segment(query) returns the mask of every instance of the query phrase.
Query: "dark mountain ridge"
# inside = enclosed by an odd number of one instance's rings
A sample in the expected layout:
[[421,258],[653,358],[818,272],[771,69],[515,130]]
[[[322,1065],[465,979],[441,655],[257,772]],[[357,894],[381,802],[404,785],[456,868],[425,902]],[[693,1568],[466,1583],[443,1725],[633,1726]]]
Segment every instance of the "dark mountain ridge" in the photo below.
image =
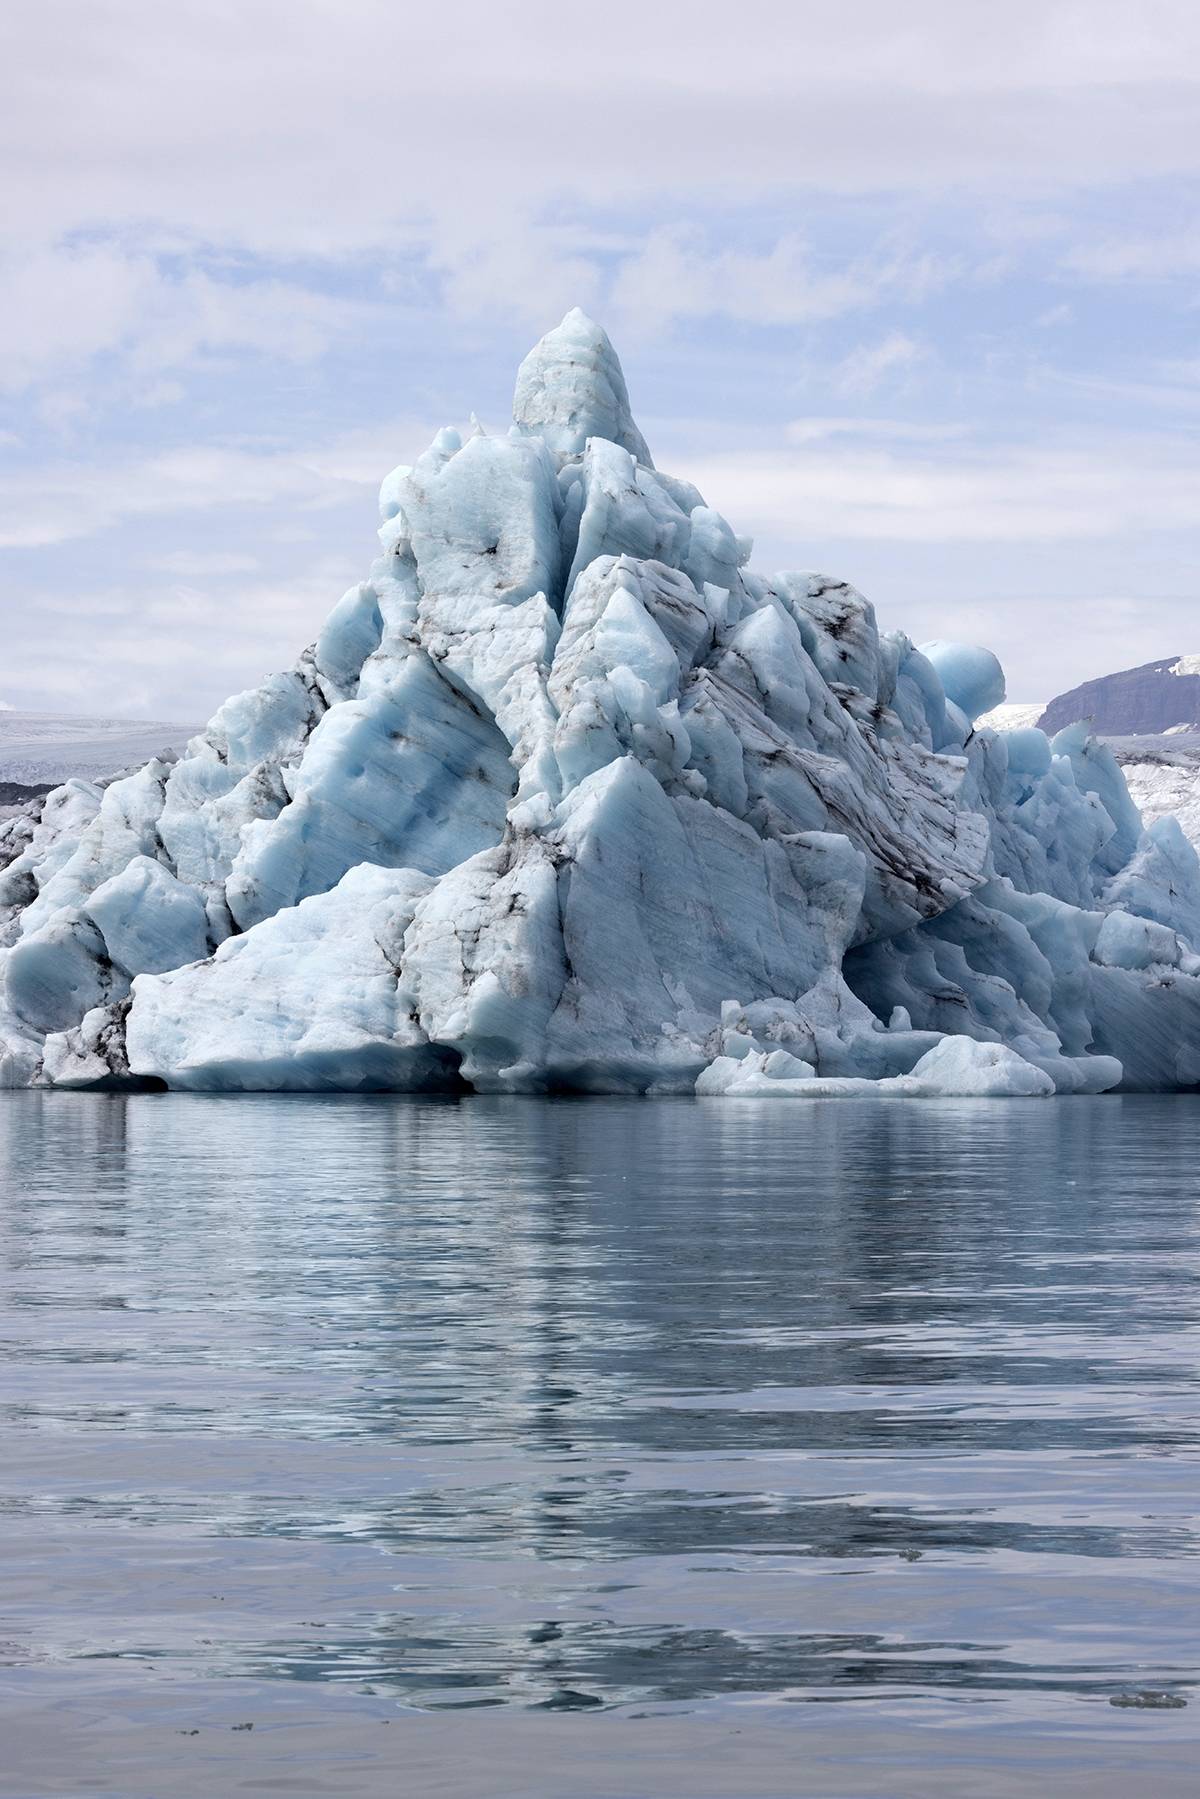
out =
[[1084,683],[1050,701],[1037,723],[1050,735],[1080,720],[1088,720],[1097,734],[1108,736],[1159,734],[1177,727],[1200,729],[1200,657],[1175,655]]

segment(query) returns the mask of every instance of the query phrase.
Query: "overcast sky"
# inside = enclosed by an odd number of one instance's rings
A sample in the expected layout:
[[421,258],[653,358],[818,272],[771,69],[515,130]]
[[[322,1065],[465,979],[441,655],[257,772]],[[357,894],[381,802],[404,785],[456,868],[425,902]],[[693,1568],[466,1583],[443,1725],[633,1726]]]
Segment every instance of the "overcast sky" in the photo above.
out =
[[1043,699],[1083,678],[1200,645],[1200,8],[1191,0],[776,0],[409,4],[409,0],[33,0],[5,9],[0,35],[3,244],[0,254],[0,700],[22,707],[193,721],[297,652],[374,555],[378,480],[449,421],[505,426],[519,357],[574,302],[604,322],[622,355],[636,412],[660,467],[688,476],[756,544],[755,567],[819,568],[857,583],[889,629],[988,642],[1007,665],[1010,699]]

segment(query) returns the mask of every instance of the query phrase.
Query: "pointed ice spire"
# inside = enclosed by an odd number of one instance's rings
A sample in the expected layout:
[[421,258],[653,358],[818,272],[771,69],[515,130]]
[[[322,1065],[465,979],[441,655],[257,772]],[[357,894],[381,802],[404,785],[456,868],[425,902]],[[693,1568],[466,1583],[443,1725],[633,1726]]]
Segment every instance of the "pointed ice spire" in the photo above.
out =
[[513,410],[515,424],[523,434],[540,436],[552,450],[569,454],[583,451],[588,437],[602,437],[620,445],[645,466],[654,467],[647,446],[633,420],[621,365],[606,332],[577,307],[568,312],[559,326],[547,333],[525,358],[518,371]]

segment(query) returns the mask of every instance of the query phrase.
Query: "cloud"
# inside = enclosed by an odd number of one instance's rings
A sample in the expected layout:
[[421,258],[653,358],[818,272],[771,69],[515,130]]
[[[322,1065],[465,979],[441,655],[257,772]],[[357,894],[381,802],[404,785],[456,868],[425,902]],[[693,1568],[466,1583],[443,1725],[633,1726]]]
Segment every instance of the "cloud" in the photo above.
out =
[[191,512],[275,507],[286,504],[318,509],[336,504],[339,497],[331,480],[315,468],[302,452],[255,453],[250,450],[198,445],[100,465],[63,462],[11,474],[0,492],[0,548],[26,548],[59,544],[107,530],[124,521]]
[[960,439],[970,434],[971,427],[964,423],[944,422],[924,422],[865,416],[824,417],[812,416],[790,422],[784,428],[784,438],[790,444],[802,445],[839,437],[864,437],[878,441],[935,442]]
[[[30,709],[102,710],[111,714],[196,721],[208,717],[228,695],[293,662],[303,647],[313,640],[333,604],[360,570],[353,557],[326,554],[299,567],[289,566],[274,578],[228,581],[210,577],[202,588],[129,579],[113,587],[80,592],[64,586],[39,593],[36,625],[25,641],[6,646],[5,681]],[[76,656],[55,655],[52,647],[75,630],[84,650]]]
[[602,271],[595,257],[577,253],[578,233],[559,233],[551,227],[539,228],[528,219],[509,218],[501,235],[444,229],[427,252],[427,266],[439,276],[442,303],[453,313],[468,317],[510,316],[545,327],[548,320],[559,317],[575,304],[595,308],[601,293]]
[[[159,376],[215,354],[240,353],[304,363],[384,322],[382,307],[322,286],[349,270],[464,321],[507,316],[544,325],[578,302],[645,336],[679,322],[723,318],[758,327],[794,327],[926,298],[969,272],[945,251],[853,243],[818,254],[806,222],[815,202],[909,207],[953,193],[985,192],[991,203],[1135,176],[1200,175],[1200,14],[1171,0],[1148,0],[1135,17],[1115,0],[1014,0],[993,20],[944,0],[862,0],[852,14],[826,0],[798,7],[753,0],[738,8],[612,0],[599,37],[586,14],[538,0],[506,13],[478,0],[418,13],[372,0],[260,0],[246,9],[122,0],[95,10],[67,0],[16,10],[0,80],[0,157],[22,173],[8,193],[7,260],[0,260],[0,385],[56,378],[112,353],[135,363],[139,406],[175,403]],[[758,209],[771,222],[750,240],[729,225]],[[44,130],[46,94],[54,95],[54,131]]]
[[1036,381],[1058,396],[1060,406],[1070,400],[1077,404],[1079,400],[1103,404],[1108,412],[1136,419],[1148,409],[1174,413],[1194,412],[1200,404],[1200,361],[1155,359],[1148,366],[1149,380],[1042,366],[1035,370]]
[[[1195,564],[1194,452],[1165,430],[1196,407],[1194,329],[1158,274],[1198,267],[1185,197],[1200,174],[1200,10],[1173,0],[1011,0],[1000,10],[943,0],[805,0],[608,2],[603,22],[552,0],[417,9],[364,0],[258,0],[246,7],[147,0],[44,0],[11,10],[0,74],[0,156],[10,172],[0,262],[0,386],[6,406],[0,546],[7,546],[6,654],[23,693],[42,676],[106,706],[112,681],[133,710],[188,704],[193,669],[218,690],[292,654],[349,572],[370,560],[375,483],[460,407],[498,408],[516,339],[581,301],[628,347],[634,398],[648,397],[654,440],[685,440],[684,466],[735,523],[791,545],[848,544],[899,588],[906,568],[959,563],[962,591],[987,598],[996,545],[1026,558],[1011,591],[1052,593],[1043,558],[1121,541],[1131,569],[1148,536],[1170,533],[1178,567]],[[901,412],[905,379],[929,356],[932,418],[848,416]],[[1067,322],[1081,324],[1054,339],[1063,370],[1037,367],[1029,321]],[[66,581],[59,546],[88,540]]]
[[253,572],[259,568],[259,559],[255,556],[242,553],[216,551],[212,552],[181,550],[149,559],[149,566],[163,572],[186,578],[196,578]]
[[887,540],[899,543],[1005,542],[1027,544],[1110,538],[1125,533],[1194,530],[1200,478],[1200,451],[1180,439],[1129,436],[1084,444],[956,447],[953,460],[886,449],[805,445],[720,456],[677,459],[676,472],[693,481],[739,530],[766,531],[798,542],[806,537]]
[[1200,219],[1185,230],[1151,234],[1106,235],[1086,243],[1078,243],[1066,249],[1062,258],[1063,267],[1076,274],[1098,281],[1167,281],[1196,274],[1200,269],[1200,224]]
[[[125,523],[208,512],[223,517],[283,510],[302,515],[332,510],[350,499],[360,503],[369,530],[379,480],[406,452],[411,458],[429,442],[436,425],[402,418],[389,424],[342,434],[323,444],[284,446],[214,443],[175,447],[144,455],[88,462],[60,461],[10,470],[0,491],[0,550],[51,546],[94,535]],[[195,555],[181,550],[179,557],[194,570]]]
[[842,361],[834,372],[835,383],[843,393],[854,395],[867,395],[875,391],[887,377],[899,371],[908,370],[929,354],[924,346],[902,332],[893,331],[876,344],[860,346]]
[[587,12],[540,0],[504,10],[482,0],[419,10],[368,0],[256,0],[254,7],[213,7],[202,0],[119,0],[91,10],[68,0],[16,9],[7,30],[0,152],[23,176],[9,198],[14,231],[54,238],[97,222],[154,227],[164,242],[230,243],[276,255],[385,251],[451,217],[495,245],[497,215],[536,215],[567,197],[600,206],[694,190],[746,200],[786,190],[851,194],[1090,182],[1200,170],[1195,114],[1200,73],[1200,17],[1176,0],[1145,0],[1135,12],[1120,0],[1012,0],[1002,9],[965,8],[951,0],[862,0],[852,9],[821,0],[799,7],[758,0],[736,6],[609,0],[602,33]]
[[[202,269],[170,274],[149,254],[127,252],[118,247],[58,245],[16,249],[0,262],[0,386],[19,388],[52,373],[58,378],[103,353],[129,353],[142,374],[188,363],[200,353],[244,351],[300,362],[317,357],[340,334],[369,325],[378,310],[360,300],[337,299],[279,280],[220,281]],[[162,383],[144,388],[141,404],[172,400],[175,390]]]
[[923,296],[948,279],[949,269],[931,254],[909,255],[886,249],[834,263],[818,258],[810,246],[796,234],[783,234],[766,250],[713,248],[700,233],[676,226],[651,232],[640,251],[620,261],[609,296],[613,312],[638,332],[651,332],[673,319],[727,316],[757,325],[786,326],[826,320],[893,300]]

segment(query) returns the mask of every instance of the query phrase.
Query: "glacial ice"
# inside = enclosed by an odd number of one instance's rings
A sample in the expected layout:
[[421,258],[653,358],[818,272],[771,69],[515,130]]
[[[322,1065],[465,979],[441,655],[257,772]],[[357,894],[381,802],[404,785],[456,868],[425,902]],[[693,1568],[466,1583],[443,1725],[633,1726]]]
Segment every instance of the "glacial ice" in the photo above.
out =
[[577,310],[537,345],[520,368],[511,431],[440,432],[428,450],[383,481],[381,554],[293,668],[228,701],[188,747],[111,782],[68,781],[32,813],[0,823],[0,1084],[81,1087],[143,1081],[190,1089],[577,1091],[788,1097],[1041,1096],[1200,1084],[1200,861],[1170,819],[1144,830],[1115,759],[1082,728],[996,730],[977,722],[1004,701],[1003,670],[987,649],[879,633],[871,604],[847,584],[813,572],[751,573],[749,546],[692,486],[654,469],[607,335]]
[[938,641],[923,646],[923,652],[936,671],[947,699],[972,723],[1004,702],[1006,687],[1003,670],[997,656],[982,646]]
[[1001,1043],[982,1042],[960,1035],[944,1036],[916,1062],[911,1073],[872,1080],[864,1078],[820,1078],[808,1064],[782,1050],[754,1053],[739,1060],[720,1056],[703,1071],[696,1083],[697,1094],[705,1096],[822,1098],[880,1096],[949,1098],[954,1097],[1048,1097],[1056,1091],[1052,1077]]
[[1194,847],[1200,847],[1200,733],[1168,734],[1144,742],[1127,738],[1118,745],[1117,754],[1127,786],[1148,828],[1160,823],[1174,830],[1176,826]]
[[143,980],[127,1021],[127,1056],[135,1070],[172,1065],[172,1085],[185,1088],[420,1089],[454,1083],[456,1060],[450,1052],[432,1044],[418,1026],[400,974],[405,936],[417,903],[433,885],[431,878],[406,867],[388,868],[363,862],[347,872],[331,891],[314,895],[276,913],[246,933],[227,938],[211,957],[185,964],[157,981]]

